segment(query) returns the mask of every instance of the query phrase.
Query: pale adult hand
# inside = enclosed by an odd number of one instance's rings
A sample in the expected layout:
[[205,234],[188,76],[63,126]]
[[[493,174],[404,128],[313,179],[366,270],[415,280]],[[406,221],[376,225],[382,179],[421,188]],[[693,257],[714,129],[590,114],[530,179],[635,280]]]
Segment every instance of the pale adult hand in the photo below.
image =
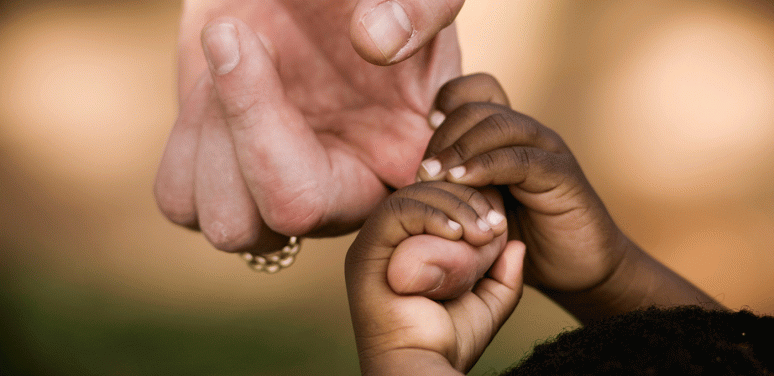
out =
[[[445,81],[460,74],[459,51],[454,28],[447,28],[415,57],[392,67],[377,67],[363,60],[352,47],[347,29],[355,2],[346,0],[307,1],[295,0],[228,1],[211,4],[188,2],[184,4],[179,47],[179,94],[182,99],[179,117],[171,133],[157,176],[155,192],[160,209],[171,221],[192,228],[200,228],[217,249],[258,253],[275,250],[291,236],[337,236],[357,229],[374,206],[392,189],[412,183],[431,131],[426,120],[435,93]],[[237,18],[216,18],[228,14]]]

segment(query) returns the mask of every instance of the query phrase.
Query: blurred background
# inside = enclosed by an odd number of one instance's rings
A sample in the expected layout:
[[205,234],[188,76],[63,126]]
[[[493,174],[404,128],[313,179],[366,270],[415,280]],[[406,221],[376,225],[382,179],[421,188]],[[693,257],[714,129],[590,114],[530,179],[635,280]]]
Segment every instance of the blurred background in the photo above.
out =
[[[175,44],[180,5],[177,1],[0,1],[0,315],[0,373],[10,375],[237,375],[356,374],[358,369],[343,280],[343,258],[352,237],[306,242],[296,265],[276,276],[252,273],[238,257],[217,252],[200,235],[169,224],[157,211],[151,192],[157,163],[176,115]],[[486,70],[502,80],[514,107],[558,131],[572,148],[585,171],[621,227],[644,248],[731,308],[774,314],[774,96],[774,4],[754,1],[626,1],[606,2],[469,0],[458,21],[466,74]],[[535,344],[578,324],[571,316],[529,288],[519,308],[471,374],[490,374],[515,362]]]

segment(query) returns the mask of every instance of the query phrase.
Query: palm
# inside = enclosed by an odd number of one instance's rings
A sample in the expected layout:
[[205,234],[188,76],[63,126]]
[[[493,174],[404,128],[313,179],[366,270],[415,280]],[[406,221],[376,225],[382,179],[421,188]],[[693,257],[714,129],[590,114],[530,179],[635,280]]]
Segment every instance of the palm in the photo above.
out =
[[511,187],[511,193],[521,201],[529,204],[518,204],[516,213],[519,217],[519,230],[512,233],[518,233],[529,249],[525,263],[525,282],[536,287],[568,292],[585,290],[596,285],[609,276],[621,257],[615,243],[622,235],[606,211],[601,201],[586,181],[572,182],[568,179],[563,184],[549,192],[537,193],[528,193],[516,187]]
[[[402,295],[396,294],[388,285],[385,271],[390,258],[374,258],[354,267],[348,267],[348,288],[351,295],[350,304],[354,314],[356,332],[361,348],[372,350],[375,356],[407,349],[421,350],[442,355],[457,370],[465,372],[471,368],[514,308],[521,293],[520,278],[508,277],[508,282],[513,290],[507,299],[491,287],[500,283],[488,277],[481,280],[477,286],[454,299],[441,302],[420,296]],[[406,250],[413,252],[425,252],[435,249],[443,249],[451,253],[487,253],[489,248],[500,250],[505,247],[506,235],[502,235],[483,247],[474,247],[463,241],[452,241],[429,235],[418,235],[406,239],[395,248],[396,254]],[[497,296],[496,305],[490,298]]]
[[354,0],[332,0],[311,2],[304,0],[264,0],[221,2],[217,9],[184,15],[181,33],[180,72],[181,97],[190,91],[195,80],[207,68],[199,46],[198,31],[206,21],[217,15],[231,15],[242,19],[256,31],[269,39],[277,55],[278,71],[287,96],[298,108],[328,154],[333,170],[324,173],[344,179],[342,186],[359,186],[366,190],[380,189],[386,193],[385,185],[399,187],[411,183],[431,132],[426,123],[426,114],[437,89],[446,81],[459,73],[459,56],[453,29],[439,34],[439,42],[431,45],[408,61],[393,67],[378,67],[365,62],[353,49],[349,39],[348,22]]

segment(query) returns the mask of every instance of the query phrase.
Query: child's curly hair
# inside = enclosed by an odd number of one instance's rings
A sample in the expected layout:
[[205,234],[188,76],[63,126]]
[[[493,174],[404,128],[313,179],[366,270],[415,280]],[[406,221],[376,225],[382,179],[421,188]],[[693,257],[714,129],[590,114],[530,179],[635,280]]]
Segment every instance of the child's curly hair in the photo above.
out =
[[561,334],[555,339],[535,347],[531,355],[503,374],[508,376],[521,375],[758,375],[774,375],[774,316],[758,316],[747,310],[736,312],[703,309],[694,305],[665,309],[652,307],[609,318],[579,329]]

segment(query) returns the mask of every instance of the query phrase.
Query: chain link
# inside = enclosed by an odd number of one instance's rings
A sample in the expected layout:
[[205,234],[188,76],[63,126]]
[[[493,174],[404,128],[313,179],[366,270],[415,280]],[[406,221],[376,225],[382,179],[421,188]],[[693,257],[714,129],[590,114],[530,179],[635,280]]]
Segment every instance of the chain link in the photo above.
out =
[[291,237],[287,245],[280,250],[271,253],[260,255],[254,255],[248,252],[241,253],[242,258],[246,261],[249,267],[257,271],[272,274],[276,273],[283,269],[288,267],[293,264],[300,249],[300,239],[296,237]]

